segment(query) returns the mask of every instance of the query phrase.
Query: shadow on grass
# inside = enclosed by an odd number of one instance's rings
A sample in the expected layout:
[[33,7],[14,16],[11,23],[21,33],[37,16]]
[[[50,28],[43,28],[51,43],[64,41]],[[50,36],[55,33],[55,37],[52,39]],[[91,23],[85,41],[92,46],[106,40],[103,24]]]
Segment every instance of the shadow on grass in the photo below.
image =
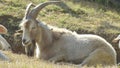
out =
[[[58,6],[62,8],[63,9],[65,9],[61,12],[66,13],[70,14],[73,18],[74,17],[79,18],[81,14],[83,15],[87,15],[87,13],[85,13],[85,12],[81,10],[75,11],[67,5],[66,4],[65,2],[64,4],[63,0],[62,2],[58,4],[55,4]],[[49,0],[52,1],[61,1],[61,0]]]
[[120,8],[120,0],[68,0],[74,3],[79,3],[83,1],[86,1],[99,4],[104,6],[104,10],[106,6],[107,8],[105,9],[109,8],[113,9],[117,11],[119,14]]
[[114,31],[115,30],[119,31],[120,29],[119,27],[114,26],[108,22],[106,21],[102,21],[104,22],[101,22],[100,26],[101,24],[101,26],[97,28],[97,33],[103,32],[102,33],[106,31],[106,29],[111,29],[111,27]]
[[[20,18],[14,17],[10,15],[4,15],[0,16],[0,24],[4,25],[6,28],[10,28],[8,29],[8,33],[10,30],[10,33],[14,32],[14,30],[18,29],[18,25],[21,20]],[[12,31],[11,32],[11,30],[12,30]]]
[[12,48],[12,52],[15,53],[19,53],[17,54],[24,53],[26,53],[24,51],[24,47],[22,46],[22,42],[17,42],[17,44],[15,39],[14,41],[14,36],[13,36],[16,30],[20,29],[19,28],[18,26],[21,20],[20,18],[14,17],[10,15],[4,15],[0,16],[0,24],[4,25],[7,29],[8,27],[8,35],[3,35],[4,37],[8,42],[11,46]]

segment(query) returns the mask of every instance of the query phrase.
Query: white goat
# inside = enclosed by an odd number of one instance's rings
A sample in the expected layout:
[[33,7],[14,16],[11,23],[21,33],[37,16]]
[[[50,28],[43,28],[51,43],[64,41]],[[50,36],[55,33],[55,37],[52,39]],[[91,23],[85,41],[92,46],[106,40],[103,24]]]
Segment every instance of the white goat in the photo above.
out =
[[32,4],[31,2],[27,7],[25,15],[21,24],[20,25],[20,26],[23,31],[22,41],[23,45],[27,46],[28,45],[32,44],[33,39],[34,40],[37,48],[36,57],[39,58],[46,60],[57,62],[59,61],[70,62],[82,65],[94,65],[98,64],[107,65],[115,65],[116,63],[116,52],[110,43],[109,43],[104,39],[99,36],[90,34],[80,34],[80,35],[74,32],[72,32],[66,29],[54,27],[46,24],[40,21],[39,23],[38,20],[36,20],[38,14],[41,9],[50,4],[58,4],[61,2],[57,1],[49,1],[51,2],[46,2],[38,5],[35,7],[30,11],[30,7]]
[[[3,61],[8,61],[9,59],[7,56],[4,55],[4,54],[0,51],[0,60],[3,60]],[[4,26],[0,25],[0,34],[6,34],[7,33],[7,29]],[[7,44],[8,45],[3,37],[0,35],[0,44]],[[4,45],[5,47],[6,45]],[[1,41],[1,40],[3,40]],[[3,41],[3,42],[2,41]]]
[[118,47],[120,48],[120,35],[118,35],[115,39],[114,38],[112,42],[114,43],[118,43]]

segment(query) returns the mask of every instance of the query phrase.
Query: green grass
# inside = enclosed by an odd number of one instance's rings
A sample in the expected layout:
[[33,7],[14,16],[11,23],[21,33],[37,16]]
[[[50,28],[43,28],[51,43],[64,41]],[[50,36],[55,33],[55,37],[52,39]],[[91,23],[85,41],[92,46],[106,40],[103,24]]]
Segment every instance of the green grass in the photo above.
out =
[[[96,33],[97,32],[101,32],[100,30],[104,31],[106,33],[119,33],[119,31],[120,27],[119,29],[120,14],[115,11],[115,10],[104,8],[104,6],[103,5],[99,5],[95,3],[92,3],[92,4],[89,2],[82,1],[78,3],[74,3],[71,1],[65,1],[63,0],[64,2],[65,3],[71,8],[73,12],[70,12],[61,8],[57,6],[53,5],[48,6],[42,10],[39,14],[39,20],[44,21],[49,24],[54,25],[60,27],[68,28],[69,29],[74,31],[78,31],[82,29],[84,30],[91,31]],[[36,0],[32,1],[32,0],[31,1],[29,0],[25,1],[21,0],[2,0],[0,4],[1,5],[0,8],[0,16],[9,15],[13,16],[14,17],[18,17],[16,18],[22,19],[24,15],[25,11],[26,5],[32,2],[32,3],[37,4],[41,3],[39,2],[44,2],[48,0],[40,0],[42,1]],[[8,21],[8,23],[11,22],[14,24],[16,22],[20,23],[20,21]],[[108,23],[108,25],[107,25],[104,24]],[[113,27],[113,28],[111,27],[112,25]],[[107,28],[105,27],[107,26]]]

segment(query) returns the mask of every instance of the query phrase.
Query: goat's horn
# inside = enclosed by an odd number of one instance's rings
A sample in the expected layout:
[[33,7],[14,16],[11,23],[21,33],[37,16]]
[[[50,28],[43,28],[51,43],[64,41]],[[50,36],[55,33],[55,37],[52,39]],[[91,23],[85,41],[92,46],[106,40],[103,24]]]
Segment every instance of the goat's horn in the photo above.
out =
[[27,7],[25,13],[25,17],[26,19],[30,11],[30,7],[34,4],[30,3],[27,5]]
[[62,1],[49,1],[47,2],[46,2],[39,4],[35,7],[33,9],[30,13],[30,17],[31,15],[35,20],[40,10],[46,6],[52,4],[57,4],[61,2]]

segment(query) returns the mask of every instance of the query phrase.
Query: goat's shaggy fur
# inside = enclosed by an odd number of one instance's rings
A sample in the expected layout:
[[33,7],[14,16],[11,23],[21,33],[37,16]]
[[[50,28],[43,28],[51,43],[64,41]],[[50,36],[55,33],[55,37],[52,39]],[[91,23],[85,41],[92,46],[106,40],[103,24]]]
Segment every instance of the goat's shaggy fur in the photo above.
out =
[[106,40],[99,36],[90,34],[78,34],[69,30],[63,28],[59,28],[48,25],[42,22],[38,22],[36,19],[38,12],[45,6],[52,3],[58,3],[60,2],[56,2],[52,1],[54,2],[48,2],[41,4],[40,4],[33,8],[34,9],[30,11],[30,5],[32,4],[29,4],[26,10],[25,17],[23,19],[22,23],[20,24],[21,28],[23,31],[22,42],[23,40],[23,45],[28,46],[26,45],[32,44],[33,39],[35,41],[34,46],[38,47],[37,48],[36,53],[36,57],[39,58],[46,60],[57,62],[62,61],[67,62],[71,62],[76,64],[85,65],[95,65],[99,64],[106,65],[115,65],[116,63],[116,53],[114,49],[111,44],[106,41]]

